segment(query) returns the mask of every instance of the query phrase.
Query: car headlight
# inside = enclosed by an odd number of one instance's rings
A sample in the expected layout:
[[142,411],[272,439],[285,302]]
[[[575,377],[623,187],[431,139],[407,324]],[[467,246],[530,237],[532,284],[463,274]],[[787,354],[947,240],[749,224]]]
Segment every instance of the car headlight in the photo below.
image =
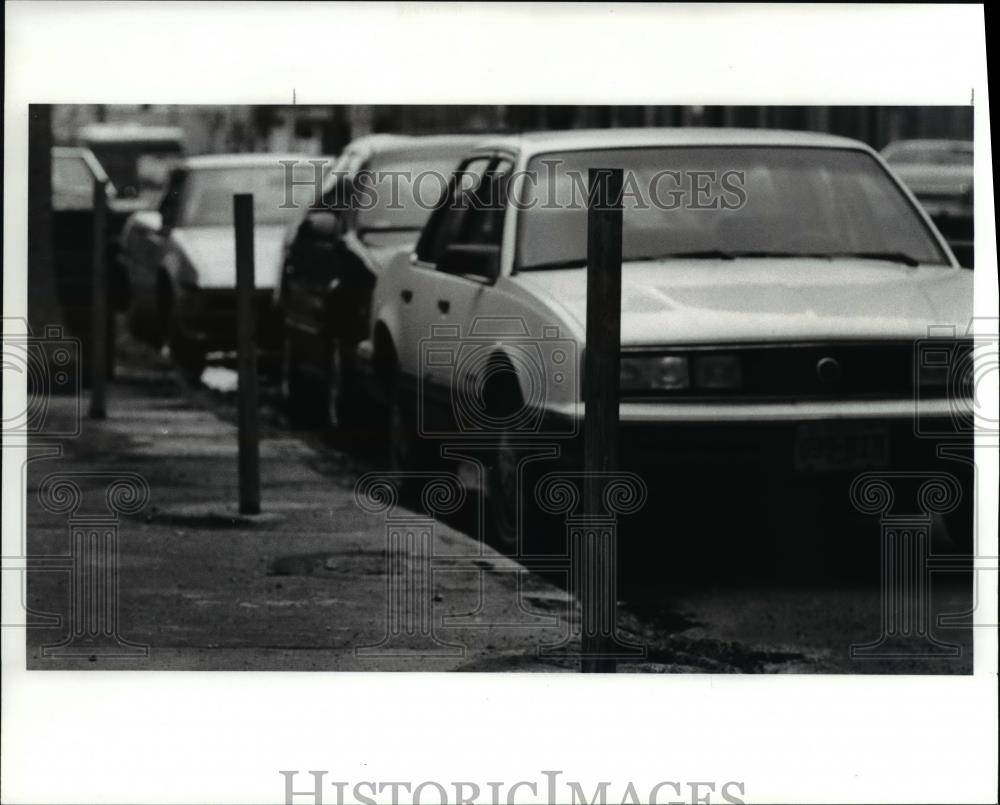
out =
[[622,393],[632,393],[689,390],[722,391],[740,389],[743,382],[741,361],[737,355],[712,353],[696,354],[688,355],[625,355],[621,357],[620,386]]
[[682,356],[630,356],[621,358],[620,367],[620,387],[623,392],[680,390],[688,388],[690,384],[689,363],[687,358]]
[[694,374],[696,387],[711,390],[727,390],[740,388],[742,384],[742,369],[739,359],[736,355],[718,354],[711,354],[696,357],[694,361]]

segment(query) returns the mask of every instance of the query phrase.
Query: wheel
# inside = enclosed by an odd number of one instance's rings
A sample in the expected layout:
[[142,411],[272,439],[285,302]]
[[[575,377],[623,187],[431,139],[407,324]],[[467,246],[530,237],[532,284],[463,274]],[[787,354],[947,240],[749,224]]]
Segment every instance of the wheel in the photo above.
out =
[[[547,551],[550,547],[542,535],[540,513],[535,505],[532,491],[538,472],[535,462],[523,463],[527,455],[516,443],[515,435],[507,429],[496,433],[497,445],[487,460],[485,484],[485,537],[487,542],[499,550],[510,553],[516,552]],[[512,367],[506,366],[493,373],[494,382],[487,392],[487,404],[491,417],[498,420],[509,419],[523,409],[524,401]]]
[[973,555],[975,551],[975,532],[976,514],[972,489],[966,490],[963,499],[955,511],[943,516],[942,521],[952,552],[967,556]]
[[[156,283],[156,300],[155,315],[150,315],[141,307],[134,303],[129,313],[130,318],[135,324],[134,332],[141,333],[143,338],[152,346],[159,350],[165,345],[169,345],[173,304],[173,293],[169,278],[166,273],[161,271],[157,276]],[[133,302],[137,301],[133,296]]]
[[412,472],[419,469],[419,440],[411,408],[405,404],[398,392],[398,386],[395,386],[388,400],[386,415],[385,434],[388,469],[395,474]]
[[125,317],[129,333],[135,340],[146,344],[158,350],[162,347],[164,342],[163,331],[159,323],[159,317],[155,316],[144,315],[133,301],[126,310]]
[[385,406],[382,413],[382,441],[385,466],[392,477],[392,481],[402,497],[408,494],[416,487],[406,476],[426,469],[430,465],[428,447],[421,438],[416,424],[415,407],[407,400],[399,378],[398,365],[387,368],[384,378],[384,392]]
[[168,342],[170,350],[171,359],[189,381],[198,383],[206,366],[206,356],[204,347],[195,341],[185,336],[181,331],[174,316],[171,316]]
[[326,422],[332,427],[346,431],[353,431],[365,424],[365,414],[358,395],[358,387],[353,345],[347,344],[337,337],[331,337],[328,342],[326,353],[326,373],[325,382]]
[[505,433],[500,435],[500,443],[490,457],[486,472],[485,506],[486,512],[486,541],[499,550],[510,553],[518,550],[518,453],[511,444],[509,435]]
[[323,410],[321,392],[316,383],[307,378],[302,371],[294,342],[287,330],[282,341],[281,382],[281,395],[285,410],[291,424],[296,427],[308,427],[322,424]]

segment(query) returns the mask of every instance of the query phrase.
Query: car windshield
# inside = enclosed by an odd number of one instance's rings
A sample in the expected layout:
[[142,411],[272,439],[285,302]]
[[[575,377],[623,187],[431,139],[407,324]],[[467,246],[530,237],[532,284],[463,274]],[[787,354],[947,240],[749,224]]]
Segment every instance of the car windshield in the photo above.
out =
[[119,143],[93,143],[90,147],[122,198],[155,197],[164,187],[168,168],[179,158],[181,150],[179,143],[131,142]]
[[621,168],[624,172],[623,255],[626,260],[684,257],[699,258],[842,256],[898,260],[902,262],[948,264],[945,255],[907,198],[876,160],[862,151],[829,148],[731,147],[662,147],[555,153],[540,156],[530,161],[520,204],[516,263],[519,270],[579,266],[586,260],[587,227],[586,190],[589,167]]
[[450,177],[461,157],[461,149],[456,149],[445,153],[394,155],[374,158],[354,177],[354,203],[357,210],[356,229],[365,231],[420,230],[444,194]]
[[57,156],[52,159],[52,183],[54,192],[66,194],[93,195],[93,175],[84,158],[79,156]]
[[886,160],[893,165],[911,165],[915,164],[964,167],[973,167],[973,152],[971,144],[962,143],[944,144],[925,144],[914,143],[887,148],[884,154]]
[[189,171],[185,182],[183,208],[180,220],[182,226],[217,226],[233,224],[233,195],[239,193],[252,193],[254,198],[254,217],[257,224],[287,224],[312,202],[315,189],[306,182],[294,185],[290,205],[286,197],[286,179],[284,167],[276,159],[274,164],[218,168],[201,168]]

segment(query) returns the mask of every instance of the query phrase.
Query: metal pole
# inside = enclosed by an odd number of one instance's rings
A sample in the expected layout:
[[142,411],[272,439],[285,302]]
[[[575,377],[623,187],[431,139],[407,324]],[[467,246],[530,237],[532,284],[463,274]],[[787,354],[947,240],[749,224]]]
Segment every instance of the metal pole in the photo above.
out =
[[238,435],[239,509],[241,514],[258,514],[260,509],[259,447],[256,362],[257,358],[254,307],[255,286],[253,194],[234,194],[237,307],[238,386]]
[[89,416],[94,419],[104,419],[106,415],[106,389],[108,368],[108,283],[106,257],[107,187],[106,179],[95,177],[93,184],[92,254],[91,323],[91,390]]
[[[603,512],[601,479],[596,474],[612,472],[617,468],[619,408],[622,241],[623,214],[622,209],[623,170],[598,168],[589,170],[589,205],[588,209],[586,341],[584,376],[585,421],[584,426],[584,513],[596,517]],[[596,591],[584,585],[580,592],[583,626],[581,671],[586,672],[615,672],[616,661],[608,656],[608,635],[603,634],[597,621],[600,611],[614,610],[615,602],[589,601]],[[597,562],[599,568],[615,567],[616,558],[608,555],[608,542],[596,540],[574,560],[583,563]],[[594,579],[597,575],[584,569],[583,578]],[[605,655],[589,658],[586,654]],[[601,586],[601,592],[607,594],[607,588]]]

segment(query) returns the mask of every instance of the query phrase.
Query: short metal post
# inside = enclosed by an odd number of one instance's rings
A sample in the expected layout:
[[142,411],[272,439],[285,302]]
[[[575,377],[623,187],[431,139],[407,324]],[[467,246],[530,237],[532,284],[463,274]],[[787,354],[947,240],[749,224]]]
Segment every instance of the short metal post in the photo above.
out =
[[[623,170],[598,168],[589,170],[589,196],[588,203],[586,343],[584,377],[584,514],[594,518],[604,512],[602,475],[616,471],[618,449],[622,246],[623,213],[622,208]],[[607,555],[612,543],[593,532],[587,532],[586,545],[579,545],[573,561],[577,564],[574,575],[585,581],[578,593],[581,599],[583,672],[615,672],[617,663],[610,655],[609,637],[599,613],[616,610],[614,601],[594,600],[614,594],[614,585],[594,582],[608,569],[616,567],[615,557]]]
[[254,308],[255,284],[253,194],[234,194],[236,272],[238,371],[238,435],[239,509],[241,514],[258,514],[260,510],[259,444],[257,377],[257,355]]
[[93,184],[91,313],[91,346],[90,355],[91,369],[90,373],[91,389],[89,416],[94,419],[104,419],[106,415],[106,390],[108,371],[108,282],[106,257],[107,207],[107,180],[95,177]]

